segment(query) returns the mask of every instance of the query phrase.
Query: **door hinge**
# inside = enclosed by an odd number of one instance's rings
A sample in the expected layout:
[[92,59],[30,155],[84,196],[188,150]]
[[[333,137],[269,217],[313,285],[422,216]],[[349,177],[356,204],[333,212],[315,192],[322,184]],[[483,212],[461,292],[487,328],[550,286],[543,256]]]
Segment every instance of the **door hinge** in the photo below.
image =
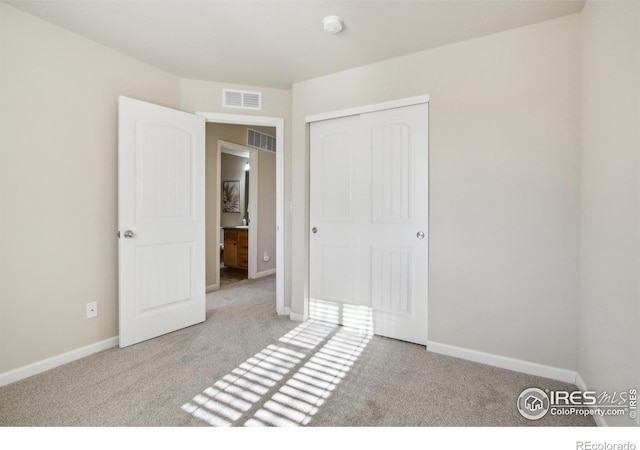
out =
[[121,234],[119,230],[117,233],[117,237],[120,238]]

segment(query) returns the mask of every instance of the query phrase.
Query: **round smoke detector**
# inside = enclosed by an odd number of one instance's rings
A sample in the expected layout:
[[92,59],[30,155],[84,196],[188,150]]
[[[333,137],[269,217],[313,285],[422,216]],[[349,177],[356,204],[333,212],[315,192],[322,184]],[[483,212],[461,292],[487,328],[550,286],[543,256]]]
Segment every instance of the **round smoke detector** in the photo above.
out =
[[328,16],[323,19],[323,26],[325,31],[332,34],[339,33],[343,28],[343,24],[341,19],[337,16]]

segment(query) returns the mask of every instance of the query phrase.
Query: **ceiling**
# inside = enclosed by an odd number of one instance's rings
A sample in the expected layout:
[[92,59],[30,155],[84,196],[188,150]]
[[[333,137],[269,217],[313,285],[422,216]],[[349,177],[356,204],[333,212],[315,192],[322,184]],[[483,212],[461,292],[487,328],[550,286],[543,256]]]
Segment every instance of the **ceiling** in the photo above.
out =
[[[296,82],[363,65],[555,18],[581,11],[585,0],[512,0],[508,1],[490,0],[412,0],[355,0],[328,1],[318,0],[183,0],[177,1],[139,0],[115,1],[94,0],[72,1],[54,0],[42,1],[5,1],[10,5],[183,78],[282,88],[288,88]],[[322,21],[326,15],[338,15],[343,19],[345,27],[343,33],[333,35],[323,32]]]

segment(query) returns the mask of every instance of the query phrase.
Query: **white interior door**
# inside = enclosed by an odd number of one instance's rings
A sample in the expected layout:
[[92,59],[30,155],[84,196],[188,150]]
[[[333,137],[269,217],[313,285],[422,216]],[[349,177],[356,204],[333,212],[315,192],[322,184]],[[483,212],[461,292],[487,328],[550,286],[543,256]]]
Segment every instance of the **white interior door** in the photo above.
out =
[[370,307],[373,313],[373,330],[375,334],[422,344],[427,342],[428,246],[428,138],[427,133],[428,103],[311,123],[310,187],[310,296],[312,302],[332,302]]
[[119,333],[120,347],[124,347],[201,322],[205,320],[205,278],[204,163],[205,122],[202,117],[120,96],[119,103]]

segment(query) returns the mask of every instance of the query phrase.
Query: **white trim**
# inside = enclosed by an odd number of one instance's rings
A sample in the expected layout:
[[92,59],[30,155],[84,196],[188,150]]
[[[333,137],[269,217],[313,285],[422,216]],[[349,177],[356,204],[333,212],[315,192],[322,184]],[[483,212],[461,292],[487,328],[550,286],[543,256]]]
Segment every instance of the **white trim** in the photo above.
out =
[[249,212],[248,261],[248,278],[256,278],[258,263],[258,244],[259,214],[258,189],[259,181],[259,158],[258,154],[259,150],[253,149],[250,153],[250,157],[249,200],[247,207]]
[[218,140],[218,148],[223,147],[223,153],[225,153],[243,158],[250,158],[252,148],[226,141],[222,140]]
[[205,118],[206,122],[254,126],[276,127],[276,310],[279,315],[285,314],[285,305],[284,260],[285,256],[284,245],[285,222],[284,217],[284,118],[261,116],[250,116],[222,113],[198,112],[196,114]]
[[[217,290],[220,288],[220,284],[219,282],[214,284],[206,286],[206,293],[209,293]],[[219,274],[218,277],[219,279]]]
[[459,358],[492,366],[515,371],[531,375],[548,378],[568,383],[575,384],[576,380],[576,372],[569,370],[502,356],[473,350],[455,346],[429,341],[427,343],[427,350],[431,352]]
[[[221,113],[197,112],[194,114],[205,118],[206,122],[220,123],[238,125],[274,127],[284,127],[284,119],[282,118],[261,116],[250,116],[237,114]],[[276,132],[276,134],[276,140],[278,137]]]
[[[579,372],[575,372],[575,384],[580,391],[592,391],[581,376]],[[592,416],[598,427],[607,427],[611,426],[607,421],[606,417],[595,414]],[[636,417],[635,423],[640,427],[640,417]]]
[[310,115],[305,117],[306,123],[316,122],[355,115],[358,115],[373,112],[402,107],[415,105],[429,102],[429,95],[423,95],[409,98],[395,100],[381,103],[362,106],[335,111]]
[[264,277],[272,275],[277,273],[277,270],[274,268],[263,271],[255,273],[254,277],[253,278],[255,279]]
[[0,374],[0,387],[32,376],[80,359],[113,347],[117,347],[119,342],[119,337],[117,336],[55,356]]
[[586,384],[582,378],[579,373],[576,373],[576,377],[575,384],[578,388],[579,390],[584,391],[589,390]]
[[289,315],[290,320],[298,322],[304,322],[305,320],[304,315],[293,312],[290,312]]
[[[590,390],[587,385],[582,378],[579,373],[576,373],[576,380],[575,384],[580,391],[586,391]],[[592,417],[596,423],[597,426],[602,427],[608,427],[609,425],[607,422],[606,418],[595,413]]]

